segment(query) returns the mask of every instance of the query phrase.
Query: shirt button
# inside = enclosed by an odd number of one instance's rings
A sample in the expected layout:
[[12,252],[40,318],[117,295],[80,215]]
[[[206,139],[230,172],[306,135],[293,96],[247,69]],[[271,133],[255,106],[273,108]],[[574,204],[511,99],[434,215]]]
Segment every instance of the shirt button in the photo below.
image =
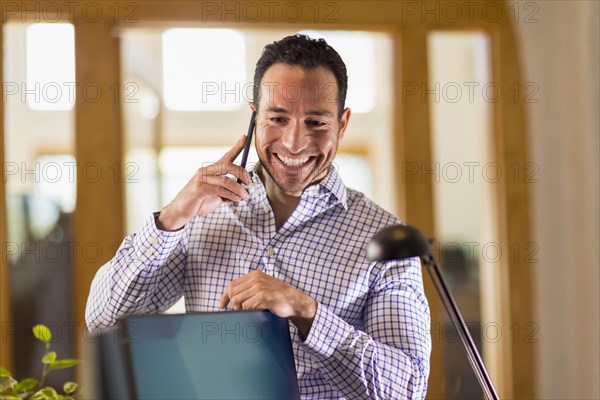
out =
[[151,236],[153,237],[150,237],[149,242],[150,244],[154,245],[158,244],[158,240],[157,239],[155,236]]
[[270,211],[270,207],[267,205],[263,205],[263,210],[266,214],[267,213]]
[[147,255],[145,256],[152,257],[154,252],[153,249],[147,249],[145,253]]
[[268,246],[267,249],[267,254],[271,257],[273,257],[275,255],[275,251],[273,247],[272,246]]

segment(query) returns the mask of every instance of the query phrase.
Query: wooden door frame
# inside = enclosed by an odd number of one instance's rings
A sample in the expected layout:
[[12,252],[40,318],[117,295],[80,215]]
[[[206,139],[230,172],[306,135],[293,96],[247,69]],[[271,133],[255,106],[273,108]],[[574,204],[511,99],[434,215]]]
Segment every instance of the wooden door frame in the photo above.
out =
[[[8,243],[6,217],[6,193],[5,188],[6,176],[4,152],[4,101],[0,107],[0,165],[2,165],[2,180],[0,183],[0,243],[2,247],[2,256],[0,262],[0,314],[1,338],[0,365],[12,370],[12,351],[13,344],[8,332],[15,332],[12,328],[12,322],[10,298],[10,281],[8,257]],[[3,65],[4,67],[3,56],[4,45],[3,26],[3,19],[0,19],[0,76],[4,76]],[[4,84],[0,89],[0,95],[4,100]]]

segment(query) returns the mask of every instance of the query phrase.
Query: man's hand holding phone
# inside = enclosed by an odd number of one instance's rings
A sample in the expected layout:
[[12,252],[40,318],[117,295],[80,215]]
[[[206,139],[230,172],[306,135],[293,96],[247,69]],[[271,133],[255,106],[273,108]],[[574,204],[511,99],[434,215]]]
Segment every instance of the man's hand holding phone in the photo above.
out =
[[230,174],[246,185],[250,185],[252,181],[248,172],[245,168],[234,164],[233,162],[244,148],[247,135],[243,135],[238,141],[222,158],[212,165],[198,169],[192,178],[170,203],[162,210],[156,222],[158,229],[172,231],[178,230],[196,215],[208,215],[218,208],[221,204],[227,201],[235,202],[249,199],[249,193],[239,182],[226,175]]

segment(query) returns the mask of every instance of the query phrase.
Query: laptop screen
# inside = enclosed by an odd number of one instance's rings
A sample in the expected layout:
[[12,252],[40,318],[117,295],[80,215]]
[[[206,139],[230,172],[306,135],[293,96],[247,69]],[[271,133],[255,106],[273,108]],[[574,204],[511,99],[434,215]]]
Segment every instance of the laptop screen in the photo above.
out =
[[267,311],[232,311],[209,313],[192,313],[176,315],[152,315],[128,317],[120,322],[122,330],[126,335],[126,344],[130,377],[136,397],[140,399],[262,399],[299,399],[299,394],[287,319],[282,319]]

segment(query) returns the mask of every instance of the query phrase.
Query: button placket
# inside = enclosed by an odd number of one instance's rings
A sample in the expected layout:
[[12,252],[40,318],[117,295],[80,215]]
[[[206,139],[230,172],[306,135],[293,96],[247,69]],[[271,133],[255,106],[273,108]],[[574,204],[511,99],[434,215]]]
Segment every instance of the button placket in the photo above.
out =
[[263,262],[264,266],[263,268],[263,272],[272,276],[274,271],[274,267],[276,259],[276,250],[270,243],[265,249],[263,255],[264,253]]

